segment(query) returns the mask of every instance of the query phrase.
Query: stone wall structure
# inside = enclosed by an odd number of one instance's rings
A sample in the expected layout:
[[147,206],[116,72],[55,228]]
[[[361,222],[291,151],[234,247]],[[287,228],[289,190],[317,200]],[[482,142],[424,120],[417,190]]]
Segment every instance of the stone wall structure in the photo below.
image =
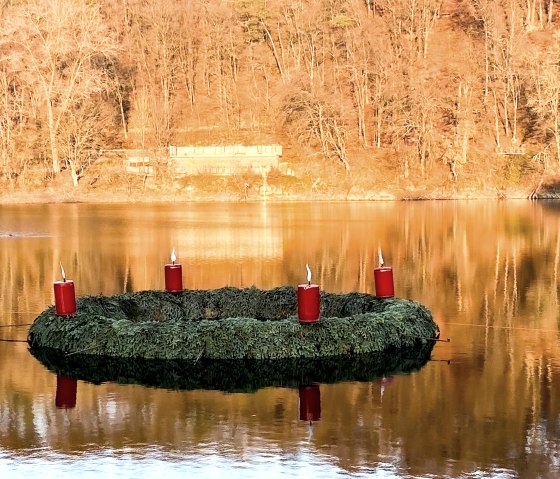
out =
[[[251,146],[235,145],[223,145],[221,146],[170,146],[167,153],[168,164],[173,170],[174,176],[203,175],[227,175],[248,173],[266,175],[273,169],[279,168],[282,151],[282,145],[255,145]],[[137,151],[131,152],[135,155],[128,156],[126,160],[126,167],[129,172],[150,175],[152,174],[155,161],[149,154],[143,154]]]

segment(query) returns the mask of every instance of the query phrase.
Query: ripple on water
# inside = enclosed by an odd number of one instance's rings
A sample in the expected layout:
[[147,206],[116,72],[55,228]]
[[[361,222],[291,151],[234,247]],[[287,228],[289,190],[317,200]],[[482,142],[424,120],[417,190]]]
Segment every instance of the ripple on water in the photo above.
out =
[[189,477],[193,478],[261,478],[266,473],[266,479],[299,477],[341,478],[354,477],[382,478],[395,476],[389,465],[365,471],[351,473],[340,468],[330,456],[307,450],[302,450],[289,454],[282,451],[250,451],[242,457],[218,454],[214,448],[209,448],[206,454],[184,452],[177,450],[166,450],[152,446],[146,446],[142,448],[105,449],[89,452],[85,451],[65,454],[45,448],[21,451],[17,454],[0,448],[0,469],[5,477],[12,479],[26,479],[30,477],[38,477],[45,479],[64,477],[79,471],[80,479],[107,477],[132,478],[136,479],[158,477],[169,479]]
[[36,232],[4,232],[0,231],[0,239],[5,238],[14,238],[12,239],[21,238],[42,238],[51,237],[54,235],[44,233]]

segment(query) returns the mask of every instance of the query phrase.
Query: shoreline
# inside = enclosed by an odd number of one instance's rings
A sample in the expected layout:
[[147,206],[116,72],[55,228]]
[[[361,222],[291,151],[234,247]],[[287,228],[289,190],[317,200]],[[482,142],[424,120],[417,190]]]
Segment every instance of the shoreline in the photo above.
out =
[[232,193],[225,192],[220,194],[208,193],[196,194],[172,193],[168,192],[156,193],[152,192],[136,194],[130,194],[119,192],[63,192],[59,194],[53,191],[28,192],[18,191],[0,195],[0,205],[51,204],[76,203],[93,204],[139,204],[162,203],[264,203],[331,202],[375,202],[398,201],[456,201],[479,200],[535,200],[560,199],[560,192],[527,193],[527,191],[496,192],[469,190],[462,192],[446,193],[439,191],[428,192],[400,191],[393,191],[385,190],[376,193],[362,194],[349,194],[345,192],[327,194],[315,193],[310,193],[258,195],[250,195],[246,198]]
[[263,203],[336,202],[423,201],[514,200],[560,199],[560,174],[550,174],[540,178],[527,178],[524,184],[507,182],[500,184],[492,182],[461,181],[454,183],[446,181],[395,181],[375,179],[362,181],[362,177],[326,178],[317,186],[317,180],[311,181],[308,176],[294,180],[281,176],[269,179],[268,183],[261,183],[258,179],[246,180],[242,177],[187,177],[168,183],[142,183],[135,176],[125,181],[122,176],[98,175],[84,177],[76,188],[72,185],[67,171],[63,171],[59,176],[46,183],[4,185],[0,193],[0,205],[80,203],[137,204],[148,203]]

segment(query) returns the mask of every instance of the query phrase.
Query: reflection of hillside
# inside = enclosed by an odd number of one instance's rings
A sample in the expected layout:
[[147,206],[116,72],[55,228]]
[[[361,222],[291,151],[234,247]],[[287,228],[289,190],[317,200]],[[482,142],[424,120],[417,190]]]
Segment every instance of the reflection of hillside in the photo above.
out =
[[253,258],[258,258],[262,260],[276,260],[282,257],[283,250],[281,230],[278,226],[274,228],[256,225],[248,226],[213,224],[178,232],[176,244],[177,250],[181,252],[181,256],[187,261],[230,260],[249,260]]
[[[306,424],[299,421],[297,389],[266,388],[251,394],[226,394],[214,391],[166,391],[110,384],[96,385],[78,382],[76,409],[60,410],[55,407],[56,377],[51,374],[34,374],[36,385],[33,391],[21,387],[21,378],[8,389],[16,399],[10,405],[9,420],[0,422],[1,446],[15,450],[26,448],[31,444],[63,452],[95,449],[99,447],[124,448],[147,444],[180,445],[183,450],[199,451],[202,443],[211,448],[218,444],[222,445],[221,453],[239,459],[254,451],[272,448],[283,454],[296,453],[302,445],[311,450],[326,453],[342,467],[351,470],[354,464],[369,464],[381,457],[391,457],[404,468],[409,464],[425,464],[408,474],[458,475],[472,466],[465,463],[441,464],[440,457],[466,457],[476,452],[476,463],[486,466],[511,467],[511,456],[532,462],[536,470],[543,467],[542,459],[547,457],[545,446],[553,450],[560,446],[558,425],[546,419],[557,417],[560,405],[545,398],[533,403],[534,392],[520,381],[502,381],[495,387],[496,378],[484,379],[469,372],[465,364],[447,365],[431,363],[418,375],[393,377],[388,383],[382,379],[367,383],[349,383],[345,385],[321,385],[321,420],[314,424],[311,438]],[[558,378],[540,377],[540,388],[549,390]],[[534,417],[518,413],[526,405],[536,406]],[[19,374],[40,373],[38,362],[28,363],[34,365]],[[531,452],[523,459],[521,452],[528,442]],[[511,393],[514,387],[520,395],[516,400]]]
[[[175,247],[184,268],[186,288],[212,288],[226,285],[272,287],[284,284],[297,284],[305,279],[305,262],[312,266],[315,280],[326,290],[373,292],[373,270],[378,245],[382,246],[387,262],[394,267],[396,293],[403,297],[419,298],[435,308],[467,313],[482,310],[486,301],[502,301],[505,312],[520,308],[533,311],[545,308],[555,299],[555,288],[550,287],[556,279],[559,254],[558,221],[553,217],[543,222],[536,205],[532,211],[525,204],[506,208],[481,202],[475,208],[471,204],[409,205],[305,205],[274,205],[264,210],[262,205],[246,205],[240,210],[221,211],[221,205],[202,206],[196,214],[185,207],[142,207],[61,205],[55,210],[45,208],[41,216],[35,216],[36,230],[52,234],[47,238],[3,238],[0,252],[2,300],[8,312],[26,302],[43,305],[52,302],[51,282],[59,276],[59,260],[64,263],[69,276],[75,280],[78,294],[110,293],[163,287],[163,263],[169,261],[170,248]],[[437,290],[442,287],[455,289],[455,295],[440,296]]]
[[[170,249],[175,247],[179,262],[183,263],[187,288],[212,288],[227,285],[252,285],[258,283],[261,276],[266,276],[265,269],[271,269],[269,264],[281,264],[283,251],[281,223],[278,215],[270,217],[267,207],[256,205],[247,210],[247,205],[225,205],[213,204],[198,206],[196,215],[182,208],[174,212],[171,207],[159,213],[152,210],[148,217],[135,215],[129,211],[126,215],[127,229],[130,240],[121,253],[126,257],[126,270],[139,289],[158,288],[162,283],[162,264],[169,261]],[[149,262],[143,261],[147,252],[153,255]],[[147,248],[146,238],[150,243]]]
[[543,200],[539,201],[539,205],[540,205],[542,209],[544,214],[560,215],[560,201],[557,199],[554,200]]

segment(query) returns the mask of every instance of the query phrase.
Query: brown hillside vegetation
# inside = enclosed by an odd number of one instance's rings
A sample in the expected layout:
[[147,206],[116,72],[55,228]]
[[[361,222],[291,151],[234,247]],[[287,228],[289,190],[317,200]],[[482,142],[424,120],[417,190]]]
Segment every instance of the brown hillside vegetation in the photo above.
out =
[[[217,0],[130,0],[121,2],[73,0],[1,2],[0,8],[0,179],[4,201],[96,199],[246,199],[261,197],[263,178],[173,177],[166,169],[170,158],[160,154],[170,145],[281,144],[295,178],[273,172],[267,180],[270,194],[283,199],[303,197],[346,199],[528,196],[560,172],[560,82],[559,1],[550,0]],[[148,180],[126,174],[119,158],[106,152],[125,149],[144,149],[159,165],[157,176]]]

